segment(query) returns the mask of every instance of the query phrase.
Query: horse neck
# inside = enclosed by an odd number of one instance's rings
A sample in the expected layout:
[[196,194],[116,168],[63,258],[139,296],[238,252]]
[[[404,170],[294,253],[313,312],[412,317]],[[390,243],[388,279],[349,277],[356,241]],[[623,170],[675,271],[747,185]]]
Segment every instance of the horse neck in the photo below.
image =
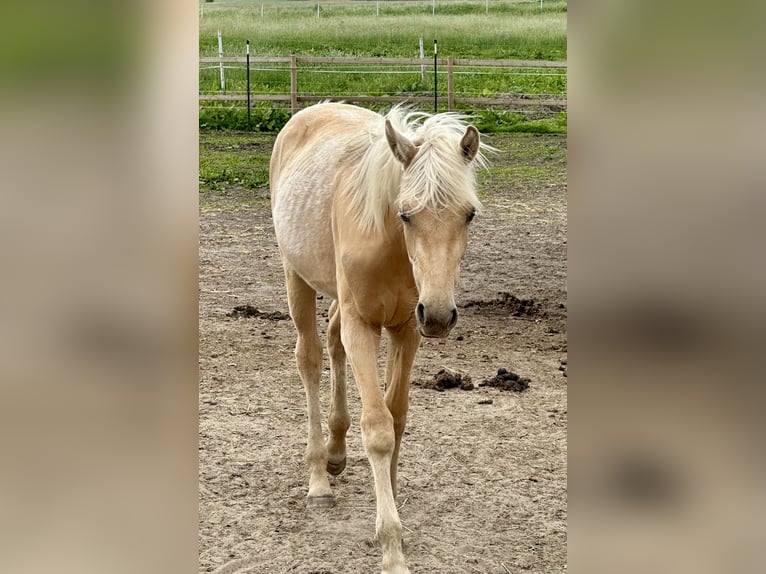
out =
[[402,266],[406,266],[408,272],[412,274],[412,268],[410,263],[405,241],[403,228],[395,209],[390,209],[384,221],[384,225],[382,230],[379,234],[380,240],[380,250],[386,252],[387,258],[400,260]]

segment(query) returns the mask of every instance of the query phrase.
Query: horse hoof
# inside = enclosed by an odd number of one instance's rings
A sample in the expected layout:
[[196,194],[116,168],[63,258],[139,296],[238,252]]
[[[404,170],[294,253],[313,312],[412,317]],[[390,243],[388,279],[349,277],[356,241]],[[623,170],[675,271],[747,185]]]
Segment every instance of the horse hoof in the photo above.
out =
[[318,496],[312,497],[308,497],[306,505],[308,509],[321,509],[332,508],[335,504],[335,496],[331,494],[329,495]]
[[341,461],[337,463],[333,463],[332,461],[328,460],[327,465],[327,472],[334,476],[338,475],[346,468],[347,459],[345,456]]

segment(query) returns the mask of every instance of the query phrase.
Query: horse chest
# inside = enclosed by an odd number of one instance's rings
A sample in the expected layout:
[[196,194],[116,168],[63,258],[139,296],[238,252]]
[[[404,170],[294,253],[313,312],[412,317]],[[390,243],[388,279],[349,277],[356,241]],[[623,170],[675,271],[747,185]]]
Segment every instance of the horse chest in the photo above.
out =
[[341,257],[343,280],[347,287],[346,294],[353,299],[356,308],[360,315],[371,322],[384,325],[394,325],[409,319],[416,304],[418,295],[409,261],[406,254],[381,253],[381,251],[372,249],[353,253],[344,253]]

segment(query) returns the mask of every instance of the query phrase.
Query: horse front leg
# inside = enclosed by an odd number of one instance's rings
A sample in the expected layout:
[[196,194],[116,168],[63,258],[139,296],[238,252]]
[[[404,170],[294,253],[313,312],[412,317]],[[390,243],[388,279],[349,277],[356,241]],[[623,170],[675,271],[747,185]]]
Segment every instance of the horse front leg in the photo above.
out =
[[293,271],[286,266],[285,271],[288,300],[291,315],[297,331],[295,355],[300,377],[303,383],[306,395],[308,420],[308,439],[306,451],[306,462],[310,473],[307,501],[307,508],[323,508],[333,506],[335,501],[326,473],[327,460],[328,456],[322,433],[319,390],[323,356],[321,343],[318,336],[316,326],[316,292]]
[[420,336],[415,321],[413,320],[395,329],[391,328],[387,329],[389,336],[389,346],[386,369],[386,387],[385,402],[393,418],[395,438],[395,444],[390,471],[393,495],[396,499],[397,492],[397,478],[398,462],[401,440],[405,429],[409,402],[409,390],[411,370],[420,341]]
[[380,330],[359,318],[352,306],[342,310],[341,337],[362,399],[362,413],[360,423],[363,442],[372,469],[375,486],[377,512],[376,533],[382,548],[382,574],[409,574],[402,550],[402,526],[397,512],[391,479],[391,469],[396,443],[393,417],[385,402],[380,388],[377,370],[377,357],[380,341]]

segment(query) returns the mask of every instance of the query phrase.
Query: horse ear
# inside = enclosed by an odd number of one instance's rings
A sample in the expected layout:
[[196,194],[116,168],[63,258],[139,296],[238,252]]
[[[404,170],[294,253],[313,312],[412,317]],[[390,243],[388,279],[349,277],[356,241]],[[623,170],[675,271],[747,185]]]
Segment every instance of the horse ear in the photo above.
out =
[[388,143],[394,156],[407,168],[417,153],[417,146],[404,136],[398,133],[391,124],[390,120],[386,119],[385,126],[385,132]]
[[478,130],[473,126],[468,125],[465,133],[460,142],[460,149],[463,156],[467,162],[471,162],[476,156],[480,147],[480,138]]

